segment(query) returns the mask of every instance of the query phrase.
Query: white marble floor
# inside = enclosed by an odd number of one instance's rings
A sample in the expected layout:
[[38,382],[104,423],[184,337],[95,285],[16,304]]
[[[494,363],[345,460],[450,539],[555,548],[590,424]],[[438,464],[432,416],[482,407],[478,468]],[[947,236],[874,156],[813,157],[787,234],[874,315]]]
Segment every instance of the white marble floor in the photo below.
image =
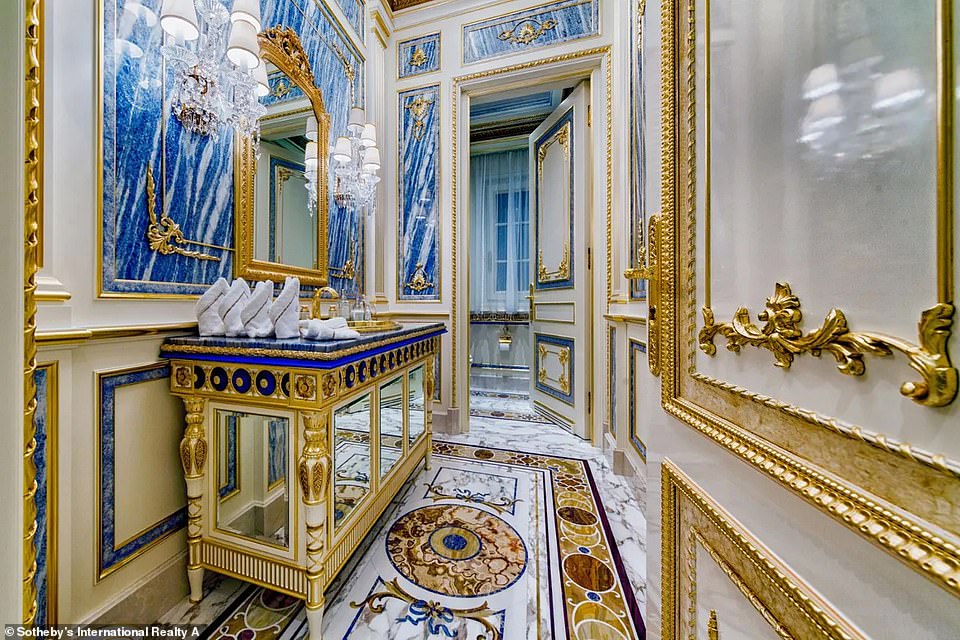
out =
[[[642,478],[625,478],[614,474],[609,462],[601,450],[555,425],[473,416],[471,420],[471,432],[456,436],[435,434],[435,439],[464,444],[584,459],[588,461],[640,611],[645,609],[646,565],[646,524],[641,505],[645,491]],[[160,623],[210,624],[242,590],[242,585],[235,580],[210,575],[205,583],[206,596],[200,604],[191,604],[185,600],[162,617]],[[328,598],[334,598],[362,563],[367,550],[362,547],[328,592]],[[294,637],[306,630],[296,622],[289,631],[294,631]],[[423,477],[427,472],[422,471],[413,482],[422,483],[430,479]],[[381,522],[388,522],[392,516],[392,506]],[[370,539],[379,533],[376,526]],[[407,493],[402,491],[395,504]]]

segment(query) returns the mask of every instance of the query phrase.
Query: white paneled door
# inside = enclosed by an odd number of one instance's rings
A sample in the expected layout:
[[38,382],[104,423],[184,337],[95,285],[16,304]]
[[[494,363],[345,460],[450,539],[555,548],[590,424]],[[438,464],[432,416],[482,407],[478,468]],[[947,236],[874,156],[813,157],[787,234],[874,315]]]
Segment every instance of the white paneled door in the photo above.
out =
[[592,381],[588,371],[591,361],[591,263],[589,199],[590,185],[589,178],[588,83],[580,84],[530,136],[529,145],[530,164],[532,281],[531,288],[531,321],[533,352],[530,397],[538,409],[561,421],[582,438],[589,438],[592,409]]

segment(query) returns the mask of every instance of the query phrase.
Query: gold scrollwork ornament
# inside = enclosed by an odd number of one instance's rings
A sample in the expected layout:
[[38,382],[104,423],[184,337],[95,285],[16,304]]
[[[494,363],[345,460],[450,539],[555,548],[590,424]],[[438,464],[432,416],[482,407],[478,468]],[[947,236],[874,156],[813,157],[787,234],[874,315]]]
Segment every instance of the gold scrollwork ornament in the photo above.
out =
[[405,287],[417,293],[421,293],[435,286],[434,283],[428,280],[425,268],[422,263],[417,263],[413,275],[410,280],[406,283]]
[[184,249],[178,245],[198,243],[185,239],[182,230],[163,210],[159,219],[156,214],[157,203],[155,182],[153,174],[152,166],[148,165],[146,179],[146,190],[148,214],[150,222],[147,228],[146,236],[150,249],[163,255],[176,254],[201,260],[219,262],[221,258],[209,254]]
[[435,102],[423,96],[418,96],[405,106],[406,110],[413,116],[413,135],[415,139],[422,140],[426,133],[426,119],[430,108]]
[[502,41],[523,45],[528,45],[539,39],[548,31],[554,30],[558,24],[556,20],[552,19],[541,22],[533,20],[528,20],[498,34],[498,39]]
[[703,308],[704,325],[699,334],[699,348],[712,357],[716,353],[715,338],[718,334],[727,338],[727,350],[738,352],[743,345],[751,345],[769,350],[775,355],[775,366],[788,369],[797,354],[809,353],[818,357],[824,352],[833,354],[838,370],[847,375],[860,376],[865,372],[864,355],[891,356],[896,350],[907,356],[910,365],[923,380],[904,382],[900,388],[901,394],[925,406],[937,407],[949,405],[956,398],[958,386],[958,370],[951,365],[947,348],[954,311],[953,305],[941,303],[923,312],[919,324],[920,346],[898,338],[876,333],[850,331],[844,312],[838,309],[830,309],[821,327],[805,335],[800,327],[802,319],[801,304],[788,283],[776,283],[774,295],[766,300],[766,310],[757,315],[764,324],[761,328],[753,323],[747,308],[739,307],[731,323],[716,323],[710,307]]
[[418,68],[423,66],[428,63],[428,58],[423,48],[418,45],[411,54],[409,61],[410,66],[416,67]]

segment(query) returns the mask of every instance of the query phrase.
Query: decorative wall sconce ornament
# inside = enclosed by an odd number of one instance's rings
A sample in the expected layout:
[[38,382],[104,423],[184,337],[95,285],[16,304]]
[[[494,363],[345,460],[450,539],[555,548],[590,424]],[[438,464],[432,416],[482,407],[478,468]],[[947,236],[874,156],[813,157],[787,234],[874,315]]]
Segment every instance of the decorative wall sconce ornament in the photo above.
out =
[[216,138],[224,127],[231,127],[241,135],[252,139],[257,147],[259,142],[259,118],[267,112],[258,99],[270,93],[265,66],[260,56],[257,34],[261,29],[259,0],[235,0],[232,12],[228,12],[220,0],[163,0],[160,19],[161,28],[175,41],[162,48],[163,58],[173,66],[175,76],[172,101],[173,113],[188,131]]
[[359,210],[369,205],[368,214],[372,214],[375,203],[376,186],[381,179],[377,174],[381,165],[380,151],[377,146],[377,136],[375,124],[364,122],[365,114],[362,108],[352,107],[346,135],[338,138],[331,152],[331,159],[334,166],[334,200],[340,208]]
[[424,265],[421,263],[417,263],[413,274],[410,280],[406,283],[405,287],[415,292],[420,293],[434,287],[434,283],[428,280],[426,271]]

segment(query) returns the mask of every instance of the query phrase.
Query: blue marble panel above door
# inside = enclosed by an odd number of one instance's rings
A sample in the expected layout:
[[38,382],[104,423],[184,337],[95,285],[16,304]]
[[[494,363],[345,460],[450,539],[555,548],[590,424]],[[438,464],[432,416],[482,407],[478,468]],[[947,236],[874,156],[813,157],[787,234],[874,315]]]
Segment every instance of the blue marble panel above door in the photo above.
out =
[[599,34],[599,0],[560,0],[524,10],[465,25],[462,34],[463,64],[470,64],[489,59],[559,44]]
[[[175,74],[162,55],[163,35],[157,20],[162,0],[103,0],[100,18],[101,58],[101,85],[99,158],[100,184],[98,291],[102,297],[196,296],[218,278],[233,276],[235,191],[234,186],[235,133],[228,126],[212,137],[189,132],[171,112],[171,96]],[[331,118],[332,132],[337,135],[345,128],[351,106],[363,103],[364,57],[323,0],[261,0],[263,29],[279,25],[290,27],[300,35]],[[330,238],[359,235],[345,228],[358,222],[348,216],[332,215]],[[331,259],[338,249],[330,246]]]
[[434,72],[440,70],[441,38],[441,33],[436,33],[398,42],[398,78],[402,79]]

